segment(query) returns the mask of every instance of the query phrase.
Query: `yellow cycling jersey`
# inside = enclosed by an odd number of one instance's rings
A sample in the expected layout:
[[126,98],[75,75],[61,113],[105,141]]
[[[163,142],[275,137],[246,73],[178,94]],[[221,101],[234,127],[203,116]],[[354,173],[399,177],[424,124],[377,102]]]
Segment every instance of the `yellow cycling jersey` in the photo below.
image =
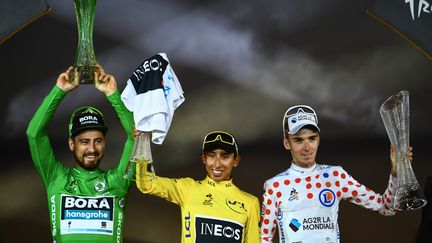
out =
[[137,163],[136,178],[136,182],[138,189],[144,193],[158,196],[181,206],[182,230],[181,242],[185,243],[198,242],[212,243],[221,242],[252,243],[259,242],[259,203],[257,197],[243,191],[234,185],[231,180],[227,181],[217,182],[208,177],[203,180],[197,181],[191,178],[181,178],[177,179],[160,177],[155,175],[155,173],[147,169],[152,164]]

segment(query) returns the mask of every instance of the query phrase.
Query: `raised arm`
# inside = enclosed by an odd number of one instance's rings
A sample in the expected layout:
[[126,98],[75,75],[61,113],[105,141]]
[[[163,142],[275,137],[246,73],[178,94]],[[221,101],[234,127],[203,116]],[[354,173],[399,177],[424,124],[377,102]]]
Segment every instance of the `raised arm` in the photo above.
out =
[[[134,143],[134,139],[132,134],[133,122],[133,116],[131,112],[127,109],[121,100],[120,93],[117,88],[117,84],[114,76],[106,73],[101,65],[96,65],[97,70],[95,73],[95,85],[96,89],[105,94],[108,100],[114,108],[123,128],[125,133],[127,137],[124,146],[120,161],[114,170],[119,177],[123,177],[127,167],[130,156],[131,155]],[[130,184],[130,180],[126,182]]]
[[78,79],[70,80],[70,77],[73,71],[73,67],[69,67],[68,70],[60,74],[57,79],[56,84],[45,98],[40,106],[37,110],[29,123],[26,133],[31,154],[33,162],[45,185],[49,184],[52,178],[51,177],[57,169],[63,168],[63,166],[60,162],[56,161],[47,133],[48,127],[53,117],[55,112],[61,101],[66,95],[69,92],[76,88],[79,84]]

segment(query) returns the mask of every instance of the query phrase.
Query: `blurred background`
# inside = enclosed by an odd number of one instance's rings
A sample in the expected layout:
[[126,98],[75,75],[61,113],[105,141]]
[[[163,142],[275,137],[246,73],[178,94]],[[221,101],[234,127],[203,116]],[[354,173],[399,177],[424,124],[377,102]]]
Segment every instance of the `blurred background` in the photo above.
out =
[[[97,3],[94,30],[94,46],[98,62],[110,73],[116,76],[119,89],[123,90],[130,75],[146,59],[159,52],[165,52],[182,85],[187,100],[176,110],[171,127],[163,144],[152,146],[157,174],[161,176],[205,178],[205,169],[199,158],[202,139],[209,131],[221,129],[232,132],[238,140],[242,157],[241,165],[234,172],[234,182],[242,189],[261,198],[264,181],[289,167],[291,156],[283,149],[281,123],[283,114],[290,105],[309,104],[318,112],[321,131],[321,145],[316,162],[342,166],[358,181],[382,194],[387,186],[390,167],[389,156],[389,141],[379,113],[379,107],[389,96],[401,90],[410,91],[410,140],[414,150],[413,168],[421,187],[432,173],[432,165],[428,156],[432,128],[430,124],[431,60],[395,33],[366,14],[373,1],[312,0],[304,1],[189,1],[102,0]],[[0,112],[2,159],[0,166],[0,242],[50,242],[50,232],[46,194],[41,180],[32,164],[25,134],[28,122],[43,99],[52,88],[59,74],[74,63],[77,40],[77,30],[73,1],[50,1],[51,11],[11,37],[0,46],[0,63],[2,90]],[[341,205],[339,222],[342,242],[415,242],[422,210],[400,212],[394,217],[385,217],[344,201]],[[124,232],[125,242],[180,242],[180,208],[159,198],[142,194],[132,185],[128,200]],[[125,137],[113,110],[104,96],[91,85],[82,85],[63,100],[49,129],[49,134],[58,159],[66,165],[73,166],[74,160],[67,147],[67,124],[73,110],[80,105],[96,105],[104,112],[109,127],[107,152],[101,166],[104,170],[113,167],[120,157]]]

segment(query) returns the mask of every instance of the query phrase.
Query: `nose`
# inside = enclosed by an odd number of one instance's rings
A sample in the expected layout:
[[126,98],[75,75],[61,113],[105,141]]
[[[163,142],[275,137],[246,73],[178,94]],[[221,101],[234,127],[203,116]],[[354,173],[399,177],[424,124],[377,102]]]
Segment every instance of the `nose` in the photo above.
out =
[[221,165],[221,157],[219,156],[218,155],[215,159],[215,165],[216,167],[220,167]]
[[87,148],[88,151],[90,152],[94,152],[95,150],[95,144],[96,143],[93,142],[89,143],[89,144]]
[[305,141],[304,146],[304,150],[309,150],[311,146],[311,143],[309,141]]

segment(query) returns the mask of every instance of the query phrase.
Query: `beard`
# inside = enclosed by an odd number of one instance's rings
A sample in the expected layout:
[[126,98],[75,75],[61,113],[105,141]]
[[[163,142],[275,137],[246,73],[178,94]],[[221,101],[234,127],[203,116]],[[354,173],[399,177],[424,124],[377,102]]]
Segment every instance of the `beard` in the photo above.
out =
[[[84,169],[87,170],[91,171],[99,167],[99,165],[102,159],[104,154],[99,152],[87,153],[85,153],[80,156],[75,152],[74,153],[74,157],[79,166]],[[95,160],[90,162],[86,162],[85,159],[86,156],[90,156],[88,155],[95,156]]]

